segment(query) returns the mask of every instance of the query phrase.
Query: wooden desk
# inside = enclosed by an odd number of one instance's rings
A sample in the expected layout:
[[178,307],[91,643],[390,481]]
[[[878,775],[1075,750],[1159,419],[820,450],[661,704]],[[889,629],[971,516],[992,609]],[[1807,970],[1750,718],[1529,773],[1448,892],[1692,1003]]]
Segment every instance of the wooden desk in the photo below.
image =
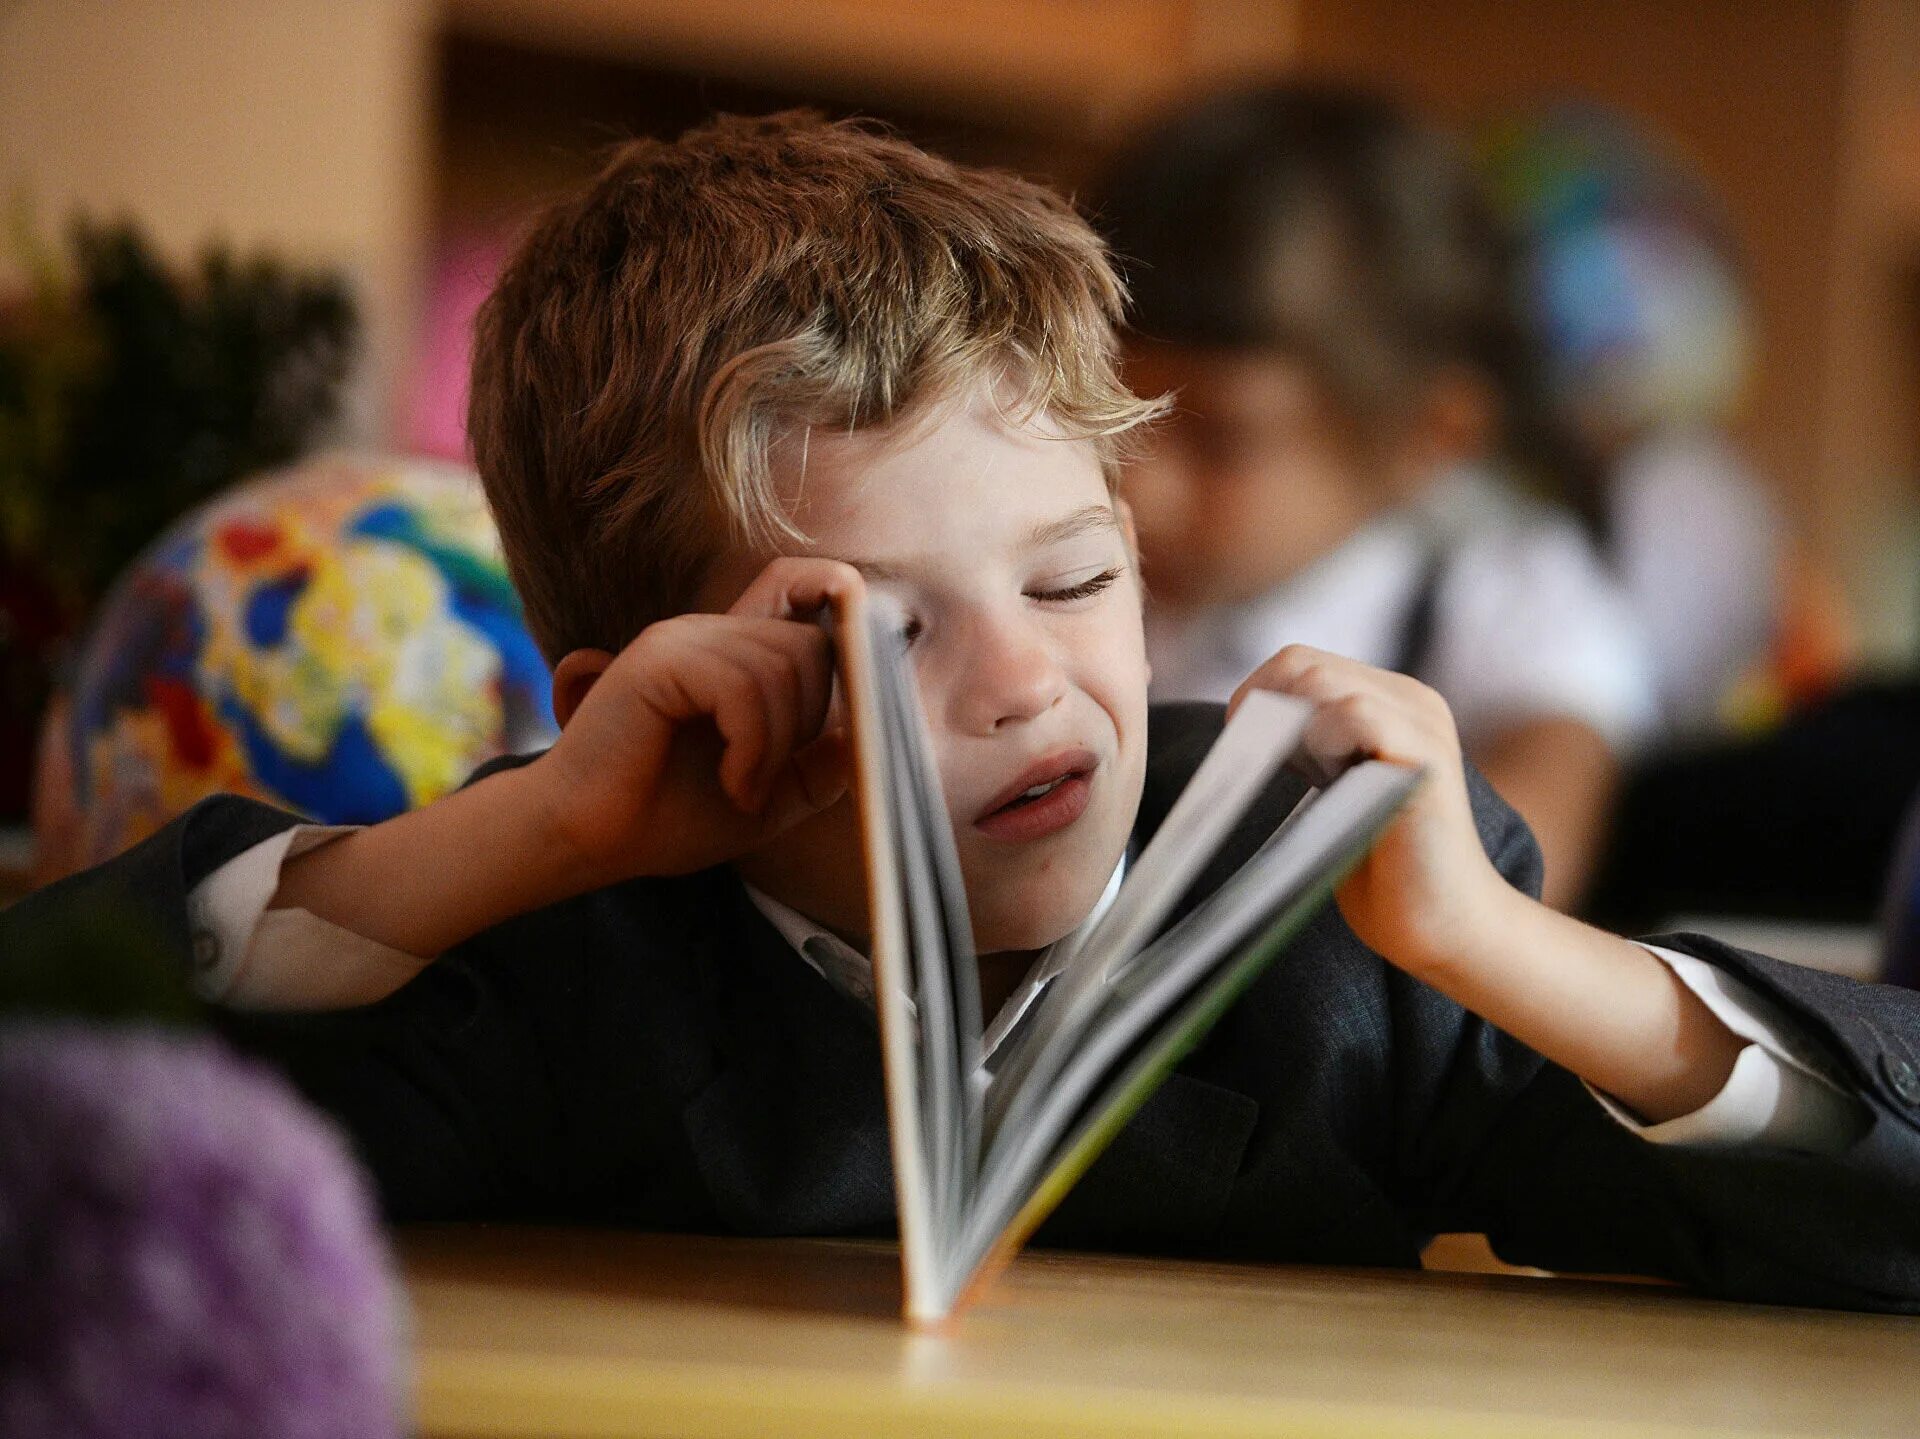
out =
[[1028,1253],[949,1334],[913,1334],[900,1323],[897,1263],[890,1246],[806,1241],[772,1242],[499,1228],[409,1230],[400,1245],[417,1316],[419,1425],[429,1439],[640,1435],[1079,1436],[1442,1436],[1446,1439],[1536,1439],[1540,1436],[1912,1436],[1920,1432],[1920,1320],[1714,1303],[1665,1289],[1505,1277],[1225,1266]]

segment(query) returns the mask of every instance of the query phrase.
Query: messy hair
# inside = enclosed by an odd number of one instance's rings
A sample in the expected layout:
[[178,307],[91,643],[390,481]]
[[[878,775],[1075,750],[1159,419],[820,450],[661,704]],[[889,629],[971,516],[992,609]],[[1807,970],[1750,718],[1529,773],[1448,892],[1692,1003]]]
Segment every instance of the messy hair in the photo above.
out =
[[617,649],[648,623],[684,609],[714,556],[728,543],[772,549],[801,538],[776,495],[770,455],[784,436],[809,427],[882,428],[986,385],[1011,425],[1047,418],[1052,433],[1095,442],[1111,479],[1127,434],[1161,407],[1128,392],[1118,374],[1115,332],[1126,297],[1102,243],[1066,200],[1035,183],[938,159],[872,125],[794,112],[758,118],[724,117],[671,141],[637,140],[618,147],[588,187],[545,210],[518,247],[478,318],[469,422],[475,456],[534,635],[552,659],[579,646]]

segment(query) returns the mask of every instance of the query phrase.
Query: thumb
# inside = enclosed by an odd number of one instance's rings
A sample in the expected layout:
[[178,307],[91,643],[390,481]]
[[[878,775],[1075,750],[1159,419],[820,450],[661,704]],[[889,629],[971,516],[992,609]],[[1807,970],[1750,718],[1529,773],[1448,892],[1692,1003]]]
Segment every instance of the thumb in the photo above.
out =
[[761,812],[763,833],[770,837],[833,805],[847,792],[851,769],[851,748],[845,734],[831,730],[793,753],[776,777]]

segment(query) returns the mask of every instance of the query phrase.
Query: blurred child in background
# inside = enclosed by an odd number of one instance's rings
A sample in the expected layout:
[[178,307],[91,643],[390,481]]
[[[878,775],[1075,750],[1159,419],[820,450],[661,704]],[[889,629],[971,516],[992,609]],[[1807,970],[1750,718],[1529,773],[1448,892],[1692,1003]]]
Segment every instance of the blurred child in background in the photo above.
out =
[[[1850,677],[1855,646],[1834,582],[1797,557],[1768,495],[1729,431],[1748,379],[1755,329],[1747,283],[1724,216],[1700,180],[1665,147],[1593,105],[1566,105],[1491,130],[1482,148],[1492,199],[1523,241],[1522,292],[1542,342],[1548,394],[1556,413],[1597,463],[1542,476],[1559,484],[1598,483],[1595,493],[1568,497],[1599,516],[1603,553],[1623,585],[1651,647],[1660,713],[1659,735],[1625,779],[1587,905],[1604,922],[1666,929],[1687,916],[1727,915],[1867,924],[1878,910],[1907,797],[1920,787],[1920,688],[1911,677]],[[1910,947],[1894,938],[1888,951],[1891,976]]]
[[1598,480],[1603,493],[1575,499],[1602,517],[1604,550],[1624,586],[1650,646],[1665,742],[1687,742],[1724,730],[1755,704],[1782,637],[1786,537],[1769,497],[1727,429],[1747,385],[1754,331],[1747,287],[1724,216],[1697,176],[1622,120],[1592,105],[1564,105],[1491,129],[1481,148],[1493,203],[1523,242],[1522,291],[1542,342],[1549,396],[1557,415],[1596,459],[1591,471],[1551,476],[1562,483]]
[[1650,665],[1629,607],[1576,514],[1523,496],[1514,473],[1578,467],[1583,461],[1544,401],[1536,357],[1519,314],[1512,252],[1464,156],[1384,100],[1342,90],[1283,85],[1215,97],[1164,120],[1120,155],[1098,207],[1137,296],[1130,375],[1141,394],[1177,391],[1179,407],[1135,467],[1129,483],[1153,599],[1147,633],[1157,698],[1225,698],[1258,657],[1297,641],[1418,676],[1449,700],[1471,757],[1536,830],[1546,857],[1546,899],[1564,907],[1578,899],[1601,841],[1621,759],[1656,718]]

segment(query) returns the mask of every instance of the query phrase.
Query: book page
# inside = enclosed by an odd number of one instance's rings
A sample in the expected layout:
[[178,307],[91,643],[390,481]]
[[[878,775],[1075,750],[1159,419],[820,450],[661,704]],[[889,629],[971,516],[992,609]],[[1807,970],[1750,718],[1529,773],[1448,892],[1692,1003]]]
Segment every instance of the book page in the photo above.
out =
[[837,598],[822,622],[834,642],[836,667],[850,723],[854,799],[859,811],[867,881],[871,954],[895,1185],[906,1310],[913,1317],[935,1317],[945,1312],[937,1278],[917,1016],[900,848],[901,814],[893,800],[892,759],[879,695],[872,627],[865,591]]
[[1253,691],[1245,697],[1130,870],[1115,903],[1086,937],[1045,996],[1017,1050],[1003,1062],[988,1088],[986,1132],[998,1131],[1014,1095],[1027,1084],[1044,1087],[1099,1003],[1109,973],[1144,946],[1297,746],[1313,710],[1307,702],[1268,691]]
[[1374,760],[1353,767],[1295,812],[1237,873],[1124,969],[1114,974],[1094,1016],[1055,1068],[1053,1080],[1016,1095],[991,1143],[964,1246],[969,1269],[998,1247],[1018,1245],[1031,1232],[1181,1057],[1320,906],[1420,782],[1420,771]]
[[908,951],[920,1046],[922,1118],[926,1133],[931,1227],[936,1239],[957,1233],[980,1161],[981,1100],[970,1078],[980,1067],[982,1026],[977,971],[961,870],[913,679],[897,629],[878,610],[873,627],[876,684],[889,750],[890,799],[896,810],[898,853],[906,905]]
[[949,1256],[969,1207],[981,1146],[981,1098],[971,1078],[979,1067],[981,1047],[978,976],[962,876],[897,611],[884,597],[863,592],[837,602],[828,623],[851,724],[855,797],[859,807],[868,881],[875,1004],[879,1019],[908,1315],[933,1319],[947,1312]]

